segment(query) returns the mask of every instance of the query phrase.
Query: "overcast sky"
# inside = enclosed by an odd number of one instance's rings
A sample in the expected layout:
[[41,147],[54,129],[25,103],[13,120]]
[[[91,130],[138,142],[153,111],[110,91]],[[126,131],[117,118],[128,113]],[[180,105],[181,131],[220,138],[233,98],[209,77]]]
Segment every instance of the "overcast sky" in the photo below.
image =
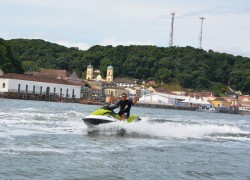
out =
[[171,12],[175,12],[174,31],[174,35],[173,42],[175,46],[185,47],[186,46],[199,47],[199,39],[201,23],[200,17],[205,17],[203,25],[203,38],[202,45],[205,50],[211,49],[215,51],[228,53],[250,57],[250,0],[0,0],[0,38],[7,39],[21,38],[30,39],[42,39],[69,47],[78,47],[85,50],[94,45],[155,45],[159,47],[168,47],[171,21]]

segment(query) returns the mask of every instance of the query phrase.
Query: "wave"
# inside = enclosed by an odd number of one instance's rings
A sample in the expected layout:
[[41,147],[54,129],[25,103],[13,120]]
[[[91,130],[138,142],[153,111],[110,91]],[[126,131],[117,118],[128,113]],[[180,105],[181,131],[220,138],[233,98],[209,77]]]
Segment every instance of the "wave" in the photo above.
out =
[[[122,123],[120,122],[100,125],[94,129],[100,134],[113,135],[119,134],[125,130],[125,135],[129,137],[175,138],[182,139],[190,138],[203,139],[209,138],[214,139],[237,139],[250,140],[249,122],[245,121],[218,121],[207,119],[200,120],[189,116],[186,120],[184,116],[174,116],[167,119],[163,117],[158,118],[154,117],[142,117],[141,121],[134,123]],[[32,134],[63,134],[67,133],[72,134],[85,134],[90,131],[81,119],[90,113],[88,112],[81,112],[70,109],[62,112],[61,110],[45,108],[43,110],[35,108],[24,108],[22,109],[11,109],[8,111],[0,111],[0,137],[28,136]]]
[[9,138],[17,136],[28,136],[34,134],[67,134],[65,133],[81,134],[87,128],[82,121],[82,117],[87,116],[83,113],[71,110],[61,113],[49,112],[47,111],[43,112],[39,111],[39,112],[28,109],[28,111],[17,112],[16,110],[11,112],[0,112],[0,138],[4,138],[8,137]]
[[108,134],[106,135],[115,134],[119,134],[122,129],[126,130],[125,131],[127,136],[140,137],[149,137],[156,138],[154,137],[163,138],[170,138],[185,139],[189,138],[202,139],[212,138],[213,139],[221,138],[234,139],[250,140],[250,131],[244,131],[237,127],[227,124],[219,125],[221,124],[204,124],[181,122],[177,122],[170,120],[165,121],[162,119],[158,121],[154,120],[152,121],[148,119],[143,119],[139,122],[133,123],[119,123],[121,122],[100,125],[94,129],[102,134]]

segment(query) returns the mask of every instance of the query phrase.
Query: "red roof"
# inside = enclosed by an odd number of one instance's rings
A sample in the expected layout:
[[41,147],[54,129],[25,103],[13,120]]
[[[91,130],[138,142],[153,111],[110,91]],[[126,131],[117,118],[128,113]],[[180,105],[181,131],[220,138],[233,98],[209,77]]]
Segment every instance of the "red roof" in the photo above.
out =
[[81,86],[85,83],[74,83],[61,79],[46,78],[46,77],[33,76],[21,74],[7,73],[9,74],[5,74],[1,76],[0,77],[0,78],[5,79],[14,79],[23,80],[39,82],[43,82],[59,84],[71,85],[80,86]]
[[70,77],[70,73],[69,72],[65,70],[60,70],[48,69],[44,69],[40,71],[36,76],[40,76],[51,77],[57,78],[59,76],[63,78],[64,79],[68,79],[66,78]]

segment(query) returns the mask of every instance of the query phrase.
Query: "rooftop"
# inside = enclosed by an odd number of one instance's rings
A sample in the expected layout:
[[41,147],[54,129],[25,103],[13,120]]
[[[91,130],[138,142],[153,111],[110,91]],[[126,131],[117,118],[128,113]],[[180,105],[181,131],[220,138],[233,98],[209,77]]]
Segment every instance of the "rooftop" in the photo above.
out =
[[30,81],[43,82],[59,84],[72,85],[77,86],[81,86],[85,84],[83,83],[74,83],[61,79],[45,78],[47,77],[33,76],[21,74],[9,73],[7,74],[3,74],[5,75],[0,76],[0,78],[5,79],[12,79],[25,80]]
[[66,78],[70,77],[70,73],[68,71],[64,70],[47,69],[46,69],[44,69],[42,70],[35,75],[38,76],[43,76],[53,78],[57,78],[59,76],[63,78],[64,79],[68,79]]
[[114,79],[114,82],[117,83],[122,83],[133,84],[137,84],[135,80],[133,80],[131,79],[118,77]]

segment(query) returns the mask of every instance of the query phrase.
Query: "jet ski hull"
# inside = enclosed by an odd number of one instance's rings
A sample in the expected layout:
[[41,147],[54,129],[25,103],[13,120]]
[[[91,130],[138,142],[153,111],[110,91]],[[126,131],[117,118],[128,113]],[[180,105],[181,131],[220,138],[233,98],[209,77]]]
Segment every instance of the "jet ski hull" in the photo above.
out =
[[113,122],[108,120],[94,119],[84,118],[83,120],[85,124],[92,125],[97,125],[107,123]]
[[84,118],[83,119],[84,123],[88,125],[96,125],[109,123],[119,121],[119,120],[111,116],[102,116],[94,115],[90,115]]
[[[89,126],[93,126],[103,124],[115,122],[120,122],[123,120],[120,120],[112,116],[104,116],[94,115],[90,115],[83,118],[84,123],[88,125]],[[140,116],[133,116],[133,115],[127,119],[126,122],[131,123],[131,122],[135,122],[141,120],[139,117]]]

